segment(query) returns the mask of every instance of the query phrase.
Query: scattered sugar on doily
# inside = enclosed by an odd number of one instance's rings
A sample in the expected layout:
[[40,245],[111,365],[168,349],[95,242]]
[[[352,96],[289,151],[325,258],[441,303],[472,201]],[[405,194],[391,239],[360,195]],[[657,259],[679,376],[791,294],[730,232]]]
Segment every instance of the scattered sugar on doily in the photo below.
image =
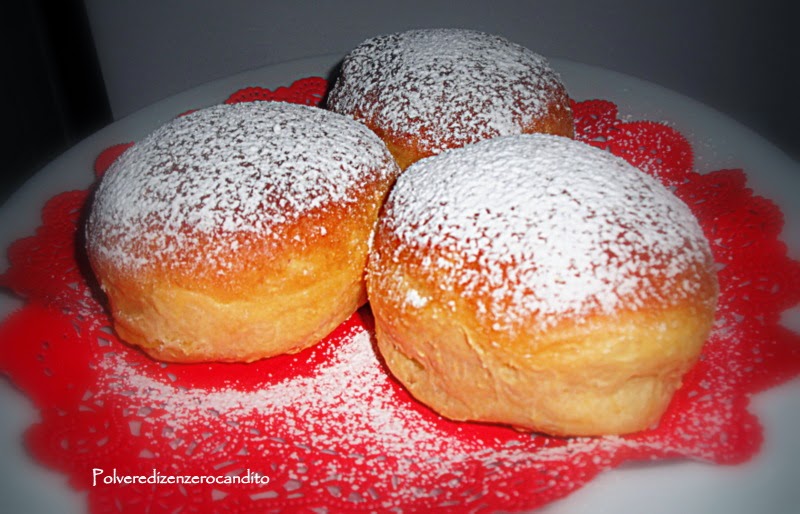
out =
[[102,364],[108,384],[104,386],[105,394],[124,395],[133,407],[138,403],[154,412],[163,412],[163,421],[175,430],[199,423],[220,423],[220,418],[231,419],[259,416],[271,430],[270,436],[307,445],[319,452],[332,451],[346,455],[369,450],[374,453],[364,458],[377,458],[389,455],[395,456],[401,467],[390,471],[396,476],[410,473],[413,462],[441,462],[435,469],[431,469],[432,475],[448,473],[450,469],[447,463],[465,459],[478,450],[472,443],[441,438],[431,424],[418,413],[404,408],[395,396],[386,394],[388,378],[375,354],[369,333],[363,329],[354,329],[344,336],[327,360],[312,375],[289,378],[263,389],[244,391],[233,388],[206,389],[177,387],[171,383],[149,376],[127,362],[121,354],[108,354]]
[[[383,484],[398,483],[403,476],[431,489],[394,487],[390,496],[380,497],[388,508],[436,492],[442,481],[454,480],[478,466],[487,477],[482,494],[488,494],[493,480],[505,480],[503,468],[507,466],[530,466],[547,472],[548,462],[562,465],[569,456],[588,455],[593,466],[608,466],[607,457],[620,447],[661,447],[661,443],[637,441],[615,436],[569,439],[565,443],[532,450],[526,448],[525,438],[540,436],[518,434],[519,440],[512,438],[507,442],[481,440],[463,432],[457,437],[444,433],[433,423],[396,396],[387,385],[389,377],[375,354],[371,334],[364,328],[354,327],[335,344],[326,348],[325,360],[311,375],[288,378],[265,388],[245,391],[233,387],[205,389],[180,387],[163,378],[155,378],[126,361],[123,353],[108,353],[102,363],[104,385],[95,400],[103,400],[104,396],[122,395],[129,411],[136,412],[143,408],[177,433],[187,426],[208,426],[210,430],[223,433],[230,428],[223,423],[255,417],[263,422],[271,440],[305,448],[314,453],[347,456],[328,463],[327,475],[331,477],[330,494],[339,493],[336,484],[365,478],[350,476],[351,458],[360,459],[359,466],[369,463],[369,478]],[[302,480],[295,468],[307,466],[299,460],[284,463],[286,480]]]

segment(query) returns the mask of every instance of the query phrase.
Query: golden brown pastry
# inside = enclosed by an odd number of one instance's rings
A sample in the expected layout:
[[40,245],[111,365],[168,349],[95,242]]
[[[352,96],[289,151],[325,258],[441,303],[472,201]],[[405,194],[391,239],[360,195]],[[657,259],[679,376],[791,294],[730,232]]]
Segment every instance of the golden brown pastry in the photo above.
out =
[[367,125],[383,139],[403,169],[417,160],[453,148],[502,135],[540,132],[573,137],[573,121],[568,95],[558,76],[543,57],[502,37],[474,31],[457,29],[428,29],[380,36],[367,40],[349,53],[343,61],[340,74],[328,98],[328,106],[331,110],[351,116]]
[[710,247],[690,210],[661,184],[615,156],[571,139],[547,135],[516,135],[484,141],[417,162],[398,179],[379,222],[368,266],[367,287],[375,319],[379,348],[389,368],[414,396],[448,418],[509,424],[522,429],[557,435],[620,434],[642,430],[658,422],[686,371],[695,363],[712,324],[718,290]]
[[363,277],[369,243],[380,207],[399,170],[385,146],[369,129],[347,117],[315,108],[276,102],[255,102],[207,108],[169,122],[124,153],[105,174],[97,190],[86,230],[88,258],[109,301],[116,331],[125,341],[140,346],[154,358],[172,361],[248,361],[303,349],[321,340],[366,301]]

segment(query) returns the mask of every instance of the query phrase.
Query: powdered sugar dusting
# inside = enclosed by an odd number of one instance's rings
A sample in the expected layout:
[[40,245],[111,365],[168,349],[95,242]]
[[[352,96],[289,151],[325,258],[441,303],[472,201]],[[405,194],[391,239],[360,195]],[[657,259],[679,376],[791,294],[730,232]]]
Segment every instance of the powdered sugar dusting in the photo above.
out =
[[[388,377],[377,358],[372,345],[370,333],[362,328],[354,328],[341,338],[340,344],[312,376],[295,376],[261,389],[241,390],[234,388],[181,388],[148,376],[130,365],[122,355],[110,354],[102,364],[109,380],[108,391],[143,399],[152,407],[169,413],[171,426],[175,428],[199,422],[204,423],[223,415],[238,419],[255,414],[265,418],[285,416],[291,410],[290,420],[285,419],[274,435],[292,436],[318,448],[338,449],[364,444],[358,438],[375,437],[383,451],[394,452],[412,447],[424,452],[439,451],[439,446],[430,430],[430,424],[417,413],[400,407],[396,399],[386,395]],[[355,428],[371,427],[377,434],[356,433]]]
[[295,376],[265,387],[248,390],[229,388],[183,388],[150,376],[125,360],[124,355],[109,354],[101,365],[108,385],[102,388],[110,395],[124,395],[133,406],[139,405],[153,410],[150,415],[163,411],[166,425],[177,431],[184,427],[199,424],[213,426],[222,418],[233,420],[256,416],[267,424],[272,438],[300,442],[318,451],[346,455],[363,453],[366,447],[370,454],[363,457],[381,461],[389,455],[397,459],[396,467],[387,470],[386,481],[391,476],[409,474],[418,462],[427,462],[431,478],[450,472],[452,462],[465,460],[481,448],[472,441],[447,439],[438,433],[434,425],[418,412],[407,408],[388,387],[389,378],[376,357],[369,332],[359,326],[343,336],[333,352],[312,376]]
[[[444,258],[423,260],[423,270],[436,267],[446,283],[459,285],[467,294],[491,299],[481,307],[495,323],[510,325],[537,312],[547,322],[547,315],[571,313],[577,317],[592,311],[611,312],[623,305],[635,309],[651,298],[666,304],[696,294],[699,281],[687,280],[676,285],[693,266],[710,262],[710,250],[699,225],[688,208],[657,181],[610,154],[567,138],[545,135],[518,135],[482,142],[418,162],[403,174],[390,196],[383,224],[409,247],[426,252],[432,247]],[[670,291],[678,290],[677,297],[661,297],[664,282]],[[373,262],[372,273],[381,268]]]
[[560,86],[560,79],[543,57],[502,37],[468,30],[436,29],[432,30],[415,30],[372,38],[362,43],[345,58],[339,78],[328,99],[328,106],[334,111],[366,118],[370,124],[394,135],[408,135],[419,139],[420,148],[426,152],[436,153],[455,144],[461,145],[501,135],[521,133],[521,128],[543,114],[553,89]]
[[382,142],[371,132],[348,118],[321,109],[279,102],[254,102],[209,107],[171,121],[126,151],[107,172],[98,189],[88,227],[88,241],[100,255],[123,267],[139,268],[153,261],[180,261],[184,249],[193,247],[201,236],[213,234],[219,240],[220,253],[209,247],[202,257],[220,267],[225,267],[224,256],[238,244],[237,236],[248,235],[269,241],[278,226],[293,222],[309,212],[332,204],[356,202],[360,186],[393,171],[391,158]]
[[406,297],[407,302],[414,307],[419,308],[424,307],[428,303],[428,299],[420,294],[416,289],[409,288]]
[[[350,459],[357,459],[360,467],[370,461],[370,480],[378,480],[383,492],[380,501],[385,508],[400,508],[404,503],[428,496],[434,499],[448,483],[457,490],[460,479],[473,480],[475,472],[486,476],[484,492],[466,491],[468,495],[487,494],[494,480],[503,480],[505,466],[526,466],[544,470],[548,465],[560,465],[571,456],[596,453],[609,460],[616,449],[659,445],[619,437],[575,438],[547,443],[548,438],[508,431],[509,440],[486,440],[463,433],[456,437],[441,428],[440,421],[410,407],[408,399],[400,398],[375,353],[370,332],[362,326],[354,326],[327,349],[325,359],[312,374],[303,376],[299,374],[259,388],[238,389],[234,386],[202,388],[181,387],[130,362],[124,353],[108,353],[100,363],[103,383],[92,402],[113,401],[113,396],[124,397],[128,412],[141,413],[150,418],[160,418],[166,428],[161,432],[176,438],[175,446],[186,444],[180,437],[186,427],[201,426],[216,434],[236,433],[239,422],[255,417],[269,432],[247,435],[250,442],[268,437],[270,446],[285,442],[318,455],[337,455],[341,458],[327,461],[325,471],[331,479],[323,488],[358,487],[363,476],[350,473]],[[307,467],[305,459],[293,452],[294,461],[281,463],[287,478],[295,477],[293,469]],[[401,486],[405,482],[430,484],[429,490]],[[545,446],[531,445],[531,438],[541,440]],[[141,422],[134,419],[130,423],[138,432]],[[395,487],[387,487],[391,480]]]

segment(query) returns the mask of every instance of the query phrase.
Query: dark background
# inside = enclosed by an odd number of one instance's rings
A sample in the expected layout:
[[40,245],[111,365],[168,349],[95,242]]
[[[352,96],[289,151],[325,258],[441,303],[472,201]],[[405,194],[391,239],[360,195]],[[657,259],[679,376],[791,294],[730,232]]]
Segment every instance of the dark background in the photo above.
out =
[[0,147],[3,157],[0,203],[42,166],[91,133],[116,119],[159,99],[213,78],[287,59],[337,52],[343,53],[365,38],[378,33],[427,26],[467,26],[504,35],[541,53],[605,67],[654,82],[705,103],[753,129],[798,161],[800,157],[800,87],[800,46],[797,33],[800,10],[792,1],[705,0],[661,3],[614,1],[597,3],[557,2],[468,2],[464,9],[433,1],[386,4],[358,1],[327,3],[322,8],[311,2],[280,3],[256,2],[171,1],[25,0],[4,3],[0,24],[4,61],[2,97],[9,113],[3,124]]
[[0,204],[32,174],[72,145],[112,121],[111,113],[82,0],[31,1],[5,2],[0,13],[0,40],[5,66],[0,83],[3,104],[8,107],[8,114],[2,124],[0,151],[4,157],[1,171]]

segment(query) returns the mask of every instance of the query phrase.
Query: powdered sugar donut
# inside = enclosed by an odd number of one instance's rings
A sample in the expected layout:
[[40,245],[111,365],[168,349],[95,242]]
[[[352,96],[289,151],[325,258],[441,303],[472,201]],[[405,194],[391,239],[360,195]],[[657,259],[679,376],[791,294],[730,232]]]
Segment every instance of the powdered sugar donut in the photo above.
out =
[[439,153],[444,150],[502,135],[541,132],[573,137],[573,124],[569,98],[558,76],[543,57],[502,37],[469,30],[449,29],[415,30],[372,38],[364,42],[346,56],[339,76],[328,98],[328,108],[349,115],[365,123],[384,140],[402,168],[421,158]]
[[156,358],[173,361],[247,361],[299,350],[320,340],[365,302],[364,269],[370,239],[380,207],[399,170],[384,144],[364,126],[343,116],[320,109],[284,103],[256,102],[207,108],[169,122],[125,152],[105,174],[97,190],[86,230],[88,258],[110,303],[118,335]]
[[618,434],[641,430],[658,421],[685,373],[697,359],[712,324],[717,295],[716,275],[708,244],[690,209],[658,182],[615,156],[571,139],[547,135],[517,135],[485,141],[423,160],[408,168],[395,184],[378,226],[368,268],[367,284],[381,351],[390,369],[417,398],[449,418],[503,423],[524,429],[559,435]]

